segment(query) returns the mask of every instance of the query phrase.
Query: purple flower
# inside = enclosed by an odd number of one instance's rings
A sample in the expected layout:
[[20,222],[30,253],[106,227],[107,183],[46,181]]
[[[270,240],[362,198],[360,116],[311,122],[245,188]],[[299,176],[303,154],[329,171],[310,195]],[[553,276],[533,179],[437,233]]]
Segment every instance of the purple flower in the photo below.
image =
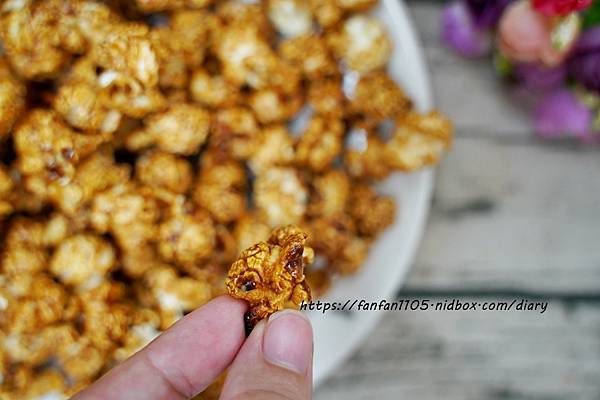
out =
[[577,43],[573,51],[568,64],[570,74],[579,82],[589,89],[600,93],[600,25],[584,32]]
[[517,80],[528,90],[534,92],[544,92],[561,87],[566,78],[566,67],[562,65],[555,67],[548,67],[533,63],[528,63],[526,64],[518,64],[513,67],[513,72]]
[[538,106],[534,114],[534,129],[536,134],[541,137],[549,139],[565,136],[572,136],[580,138],[586,138],[589,136],[593,119],[593,114],[591,110],[581,103],[573,93],[567,89],[560,89],[544,98]]
[[447,5],[443,12],[441,32],[444,43],[461,55],[468,57],[478,57],[486,54],[491,50],[492,40],[488,34],[477,29],[474,24],[472,18],[465,5],[462,1],[456,1]]
[[475,26],[479,29],[487,29],[494,28],[497,24],[504,10],[513,0],[465,0],[468,8],[473,18]]

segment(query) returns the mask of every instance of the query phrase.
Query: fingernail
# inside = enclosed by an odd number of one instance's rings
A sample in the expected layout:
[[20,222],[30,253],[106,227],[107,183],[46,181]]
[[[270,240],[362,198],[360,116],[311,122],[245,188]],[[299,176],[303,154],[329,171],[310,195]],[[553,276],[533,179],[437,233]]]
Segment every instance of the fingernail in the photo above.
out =
[[288,369],[301,374],[305,374],[309,368],[312,361],[312,352],[313,344],[312,329],[310,323],[300,312],[292,310],[284,310],[272,315],[269,319],[263,339],[263,353],[268,362]]

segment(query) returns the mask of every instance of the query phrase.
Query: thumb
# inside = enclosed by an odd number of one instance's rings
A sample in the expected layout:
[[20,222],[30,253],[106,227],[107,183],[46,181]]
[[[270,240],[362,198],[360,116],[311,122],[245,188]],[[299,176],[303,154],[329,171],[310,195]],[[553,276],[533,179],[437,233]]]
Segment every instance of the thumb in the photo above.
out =
[[284,310],[274,314],[266,321],[262,321],[256,325],[252,332],[238,353],[228,372],[221,396],[221,400],[273,399],[310,400],[312,396],[312,373],[313,341],[312,328],[309,321],[302,313],[292,310]]

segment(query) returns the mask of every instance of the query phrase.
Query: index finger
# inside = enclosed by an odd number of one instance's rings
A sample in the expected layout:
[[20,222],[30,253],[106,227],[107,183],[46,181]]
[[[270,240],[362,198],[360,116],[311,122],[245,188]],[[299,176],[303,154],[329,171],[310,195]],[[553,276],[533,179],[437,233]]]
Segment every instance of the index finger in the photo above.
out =
[[246,304],[225,295],[215,299],[183,318],[147,346],[120,365],[110,371],[96,382],[75,396],[73,400],[109,399],[148,400],[171,399],[187,399],[204,390],[231,363],[245,338],[243,315],[246,309]]

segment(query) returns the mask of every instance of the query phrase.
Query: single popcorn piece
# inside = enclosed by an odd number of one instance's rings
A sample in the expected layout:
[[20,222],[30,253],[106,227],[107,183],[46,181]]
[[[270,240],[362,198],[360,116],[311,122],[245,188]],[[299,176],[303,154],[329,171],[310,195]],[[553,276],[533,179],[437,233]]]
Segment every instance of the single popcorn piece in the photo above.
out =
[[310,82],[307,97],[307,101],[317,114],[329,118],[340,118],[344,116],[346,112],[346,103],[342,89],[342,83],[337,79],[329,79]]
[[344,13],[337,0],[308,0],[309,4],[317,22],[325,29],[331,28],[337,24],[343,17]]
[[152,87],[157,85],[159,68],[157,58],[150,40],[149,30],[147,26],[133,23],[126,24],[114,24],[104,32],[102,39],[98,42],[97,46],[93,47],[91,56],[96,63],[106,70],[120,72],[135,79],[146,87]]
[[266,90],[256,91],[250,96],[249,103],[255,114],[259,122],[265,125],[276,123],[280,123],[290,119],[299,111],[303,104],[303,100],[301,95],[287,96],[282,95],[276,91],[271,89],[264,89]]
[[205,162],[201,167],[197,181],[195,184],[192,195],[195,202],[200,206],[210,212],[211,216],[219,223],[229,223],[234,221],[240,217],[246,210],[246,192],[247,180],[245,171],[242,164],[233,160],[229,160],[222,162]]
[[167,111],[147,117],[144,123],[146,128],[134,133],[126,139],[127,147],[131,150],[138,150],[152,145],[156,145],[161,150],[175,154],[186,155],[190,155],[198,151],[199,147],[205,142],[209,132],[210,122],[210,116],[207,111],[202,108],[195,105],[184,103],[172,105]]
[[105,278],[105,274],[114,266],[116,257],[114,248],[108,242],[97,236],[88,234],[81,234],[69,237],[58,246],[50,261],[50,271],[62,282],[68,285],[85,288],[86,286],[95,285],[97,281],[101,281]]
[[357,15],[346,20],[343,25],[341,31],[334,33],[329,39],[330,44],[338,57],[342,59],[350,69],[362,73],[367,73],[381,68],[385,66],[391,57],[392,47],[391,42],[382,24],[376,19],[367,16]]
[[298,309],[303,302],[307,302],[311,300],[310,288],[305,280],[304,267],[312,263],[314,256],[313,250],[306,246],[307,234],[294,226],[287,226],[274,230],[267,242],[260,242],[244,250],[230,268],[226,280],[226,284],[229,294],[236,298],[244,300],[248,303],[250,308],[245,317],[246,330],[251,330],[259,321],[284,308],[293,308]]
[[296,149],[296,160],[299,165],[305,166],[314,171],[323,171],[329,167],[336,157],[341,154],[343,143],[344,126],[340,120],[334,119],[327,119],[319,117],[315,117],[311,119],[307,128],[298,141]]
[[252,112],[246,108],[240,107],[219,110],[214,116],[211,128],[210,147],[218,152],[223,152],[227,156],[240,160],[248,159],[256,151],[259,132],[260,132],[258,124]]
[[25,85],[14,76],[11,71],[5,58],[0,58],[0,141],[8,136],[15,122],[24,110],[26,91]]
[[238,254],[258,241],[265,241],[270,237],[271,230],[270,226],[263,221],[256,213],[246,213],[237,220],[234,230],[234,237],[236,242],[237,250],[236,254]]
[[98,88],[99,101],[111,110],[120,112],[124,115],[134,118],[143,118],[152,113],[163,111],[167,106],[167,101],[163,94],[155,87],[146,87],[133,77],[124,73],[112,70],[108,70],[100,73],[96,78],[95,83]]
[[183,316],[185,312],[191,311],[209,301],[212,297],[212,290],[211,286],[208,282],[186,277],[182,277],[178,276],[174,269],[167,266],[162,266],[151,269],[144,274],[144,284],[147,289],[154,303],[158,309],[161,317],[161,329],[166,329]]
[[285,168],[273,167],[257,176],[254,189],[254,202],[257,209],[272,227],[280,226],[288,222],[295,223],[299,223],[302,219],[306,212],[308,197],[307,191],[296,170],[292,168]]
[[95,86],[84,82],[73,82],[61,86],[53,103],[53,107],[63,118],[72,127],[87,131],[97,131],[105,133],[111,133],[117,130],[121,120],[122,114],[118,111],[107,108],[98,98]]
[[391,168],[406,171],[412,171],[438,162],[442,154],[451,146],[453,130],[452,124],[448,118],[435,111],[428,114],[420,114],[412,112],[397,121],[397,125],[391,140],[385,144],[384,159]]
[[312,183],[312,188],[308,212],[311,216],[324,217],[332,217],[344,213],[351,193],[351,183],[349,178],[343,170],[331,170],[319,176],[315,177]]
[[191,77],[190,88],[191,96],[194,101],[211,108],[222,108],[233,107],[241,102],[241,94],[238,87],[230,82],[220,75],[210,75],[207,71],[200,69],[196,69]]
[[349,203],[349,213],[355,222],[358,232],[362,235],[369,237],[374,237],[381,233],[394,221],[396,212],[396,204],[392,198],[378,195],[373,189],[366,185],[362,184],[353,187]]
[[397,117],[409,111],[411,107],[411,101],[394,81],[388,75],[381,71],[377,71],[360,78],[350,102],[350,108],[351,112],[361,114],[366,117],[378,122],[391,117]]
[[248,165],[255,174],[259,174],[271,167],[277,165],[281,166],[290,164],[294,161],[295,157],[294,143],[292,137],[288,131],[284,126],[272,125],[261,130],[259,137],[256,151],[249,160]]
[[301,69],[307,78],[313,80],[334,75],[338,72],[337,64],[323,37],[314,34],[312,35],[305,35],[283,40],[279,47],[279,53],[282,58],[291,64]]
[[157,201],[150,193],[131,183],[116,185],[115,186],[95,196],[91,206],[91,224],[95,231],[101,234],[111,233],[122,251],[134,251],[145,250],[148,243],[157,237],[157,228],[160,212]]
[[186,193],[191,186],[193,178],[193,172],[190,163],[184,158],[166,152],[150,150],[137,159],[135,166],[136,176],[140,182],[150,187],[167,190],[177,194]]
[[18,156],[17,167],[25,175],[36,175],[43,180],[39,185],[45,185],[49,183],[58,181],[62,184],[66,184],[73,178],[77,161],[94,151],[105,139],[95,136],[77,134],[64,124],[56,113],[41,109],[37,109],[30,112],[16,128],[14,134],[14,145]]
[[170,214],[160,225],[158,229],[158,234],[159,242],[158,247],[159,253],[165,261],[177,263],[183,265],[193,265],[210,257],[214,249],[215,245],[216,235],[213,223],[208,213],[200,209],[196,209],[192,204],[186,203],[184,197],[176,199],[175,204],[171,207]]
[[350,131],[345,139],[344,165],[349,175],[355,178],[371,178],[377,180],[385,178],[391,173],[391,169],[385,161],[384,154],[386,150],[386,143],[374,133],[361,126],[357,126]]
[[273,24],[276,30],[282,35],[288,37],[294,37],[309,34],[313,29],[313,23],[312,12],[304,0],[267,0],[267,13],[270,20]]

